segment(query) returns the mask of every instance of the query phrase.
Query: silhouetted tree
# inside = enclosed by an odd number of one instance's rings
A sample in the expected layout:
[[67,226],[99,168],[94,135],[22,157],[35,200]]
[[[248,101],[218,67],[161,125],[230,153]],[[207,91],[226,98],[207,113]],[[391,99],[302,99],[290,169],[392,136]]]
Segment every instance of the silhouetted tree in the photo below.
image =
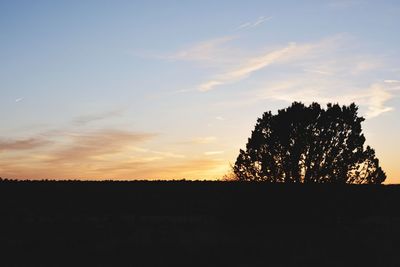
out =
[[278,111],[278,114],[274,115],[270,112],[266,112],[259,118],[246,146],[246,150],[241,150],[233,168],[236,179],[244,181],[260,181],[294,183],[335,183],[380,184],[386,179],[386,175],[379,165],[379,161],[375,156],[374,150],[368,146],[364,148],[365,137],[362,133],[361,123],[365,118],[357,116],[358,107],[354,103],[348,106],[341,107],[337,104],[328,104],[325,110],[318,103],[314,103],[307,107],[303,103],[295,102],[290,107]]

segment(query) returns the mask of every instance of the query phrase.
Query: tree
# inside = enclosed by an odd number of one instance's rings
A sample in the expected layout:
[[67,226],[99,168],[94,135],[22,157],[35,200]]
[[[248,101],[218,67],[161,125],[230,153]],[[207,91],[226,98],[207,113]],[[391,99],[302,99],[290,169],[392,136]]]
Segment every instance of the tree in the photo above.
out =
[[325,110],[317,103],[313,103],[308,107],[301,103],[295,101],[290,107],[280,110],[275,116],[270,111],[264,113],[262,117],[258,119],[246,146],[246,150],[241,150],[233,167],[233,171],[237,179],[243,181],[260,181],[294,183],[333,183],[380,184],[386,179],[386,175],[379,165],[379,160],[375,157],[375,152],[370,146],[364,147],[365,138],[362,132],[361,123],[365,118],[357,116],[358,108],[354,103],[348,106],[340,106],[336,104],[328,104]]

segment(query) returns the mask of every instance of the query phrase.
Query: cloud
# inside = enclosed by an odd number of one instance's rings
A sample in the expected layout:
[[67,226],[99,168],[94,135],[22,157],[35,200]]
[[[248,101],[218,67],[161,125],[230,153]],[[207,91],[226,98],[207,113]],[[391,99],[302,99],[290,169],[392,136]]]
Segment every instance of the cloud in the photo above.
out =
[[385,87],[380,84],[373,84],[370,88],[369,92],[370,94],[367,100],[368,110],[366,114],[367,118],[371,118],[376,117],[386,112],[391,111],[394,109],[391,107],[385,106],[385,103],[393,97],[393,95],[388,92],[389,91],[385,89]]
[[263,16],[259,16],[255,21],[249,21],[242,24],[237,27],[236,30],[241,30],[253,28],[258,26],[271,19],[272,19],[272,16],[267,17]]
[[333,73],[329,71],[321,69],[305,69],[302,71],[313,73],[324,75],[329,75],[327,76],[333,75]]
[[167,152],[159,151],[149,150],[149,152],[159,155],[163,157],[172,158],[185,158],[185,155],[173,153],[171,152]]
[[370,70],[381,70],[377,73],[389,68],[385,64],[384,58],[358,52],[359,46],[357,40],[346,34],[340,34],[316,42],[300,44],[291,44],[245,60],[234,69],[228,70],[201,84],[197,90],[207,91],[219,86],[240,81],[249,77],[255,72],[266,68],[270,71],[265,71],[265,81],[262,89],[250,88],[245,91],[235,92],[236,100],[229,99],[215,104],[226,107],[233,107],[253,105],[262,100],[267,100],[291,102],[295,101],[328,103],[329,102],[338,102],[342,104],[356,103],[367,118],[374,118],[394,109],[387,104],[389,100],[396,96],[400,86],[399,80],[384,80],[380,83],[376,83],[376,78],[372,80]]
[[335,76],[339,79],[347,78],[354,80],[361,78],[366,75],[371,73],[371,71],[381,70],[384,65],[384,60],[377,56],[355,52],[356,47],[353,44],[357,42],[348,37],[341,40],[333,41],[330,47],[326,44],[329,48],[325,51],[319,49],[318,53],[310,53],[305,57],[293,64],[292,67],[301,68],[303,72],[327,76]]
[[[239,38],[238,36],[234,36],[228,35],[203,41],[178,51],[169,55],[163,56],[157,56],[157,58],[162,59],[176,61],[188,61],[202,63],[206,63],[206,66],[219,67],[229,65],[236,64],[238,59],[241,59],[245,57],[242,50],[233,48],[234,47],[227,45],[231,42]],[[253,21],[247,22],[243,24],[238,27],[239,30],[256,27],[271,19],[273,17],[266,17],[262,16]]]
[[215,87],[224,84],[236,82],[246,78],[253,72],[257,71],[277,61],[288,54],[296,49],[296,44],[292,43],[285,47],[247,60],[240,67],[227,72],[221,74],[217,76],[213,79],[205,82],[200,85],[198,89],[203,92],[211,90]]
[[73,120],[73,123],[77,125],[85,125],[92,122],[102,120],[113,117],[119,116],[123,113],[122,112],[121,110],[113,110],[115,111],[110,111],[97,114],[83,115],[78,117]]
[[38,137],[26,139],[18,140],[0,140],[0,151],[7,151],[24,150],[28,150],[37,148],[45,146],[49,144],[49,142]]
[[247,58],[236,64],[239,67],[228,70],[203,83],[198,86],[198,90],[204,92],[212,90],[217,86],[234,83],[247,78],[253,73],[274,64],[278,64],[295,62],[306,57],[310,60],[320,54],[330,50],[336,46],[342,38],[342,36],[338,35],[331,38],[327,38],[315,43],[307,43],[299,45],[295,43],[290,43],[283,47],[278,48],[272,51],[265,52],[253,57]]
[[[186,156],[172,151],[163,151],[159,149],[143,148],[142,145],[153,140],[158,134],[107,129],[88,132],[73,132],[57,131],[41,134],[40,137],[45,136],[52,141],[52,146],[40,146],[39,137],[17,141],[0,141],[0,150],[26,150],[32,148],[40,148],[33,153],[25,152],[17,154],[7,153],[1,154],[0,171],[3,176],[12,178],[53,179],[110,179],[114,178],[123,179],[135,179],[164,178],[162,174],[169,174],[166,178],[179,177],[184,172],[177,172],[176,176],[168,170],[179,170],[174,166],[189,164],[193,160],[186,160]],[[212,160],[208,166],[205,162],[204,167],[212,167]],[[190,171],[187,169],[182,169],[185,173]],[[194,169],[199,170],[201,164]],[[201,173],[207,173],[206,168]],[[177,164],[178,160],[183,163]]]
[[179,161],[161,161],[153,162],[151,158],[141,158],[125,161],[120,163],[116,162],[106,165],[108,164],[97,165],[93,170],[92,175],[96,175],[97,178],[116,177],[120,179],[144,179],[148,180],[161,179],[165,180],[176,179],[193,179],[218,178],[221,176],[228,170],[229,166],[226,162],[220,159],[210,158],[199,158],[183,159]]
[[198,137],[193,139],[192,142],[196,144],[208,144],[213,143],[218,139],[214,136],[209,136],[207,137]]
[[219,155],[224,153],[224,151],[206,151],[208,152],[204,152],[204,155],[208,156]]
[[15,102],[17,103],[23,100],[25,98],[19,98],[15,99]]
[[209,62],[217,62],[221,63],[226,62],[230,62],[235,53],[229,48],[225,46],[228,43],[237,38],[238,37],[232,36],[225,36],[213,39],[201,42],[190,47],[179,51],[173,54],[167,56],[161,57],[168,60],[179,61]]
[[162,157],[158,157],[159,159],[168,158],[185,158],[185,155],[173,153],[174,152],[169,152],[153,150],[145,148],[137,147],[135,147],[132,149],[138,152],[150,153],[161,156]]
[[202,179],[214,177],[215,178],[220,178],[229,168],[229,164],[223,160],[219,159],[209,158],[200,158],[198,159],[192,159],[173,165],[169,165],[162,168],[163,169],[156,170],[156,173],[151,177],[157,177],[165,179],[180,179],[184,178],[195,179]]
[[[1,154],[0,171],[5,175],[12,178],[55,178],[59,179],[66,178],[72,179],[77,178],[101,178],[109,175],[120,174],[118,167],[130,165],[130,173],[134,173],[136,169],[143,168],[146,164],[163,158],[177,156],[170,153],[164,153],[156,151],[153,153],[137,153],[133,148],[138,145],[149,141],[158,136],[154,133],[123,131],[123,130],[104,129],[95,131],[83,133],[71,133],[63,131],[57,131],[40,134],[40,137],[46,136],[51,142],[52,146],[46,146],[48,143],[43,143],[39,137],[35,137],[20,141],[2,141],[0,144],[1,150],[25,150],[36,148],[33,154],[29,151],[16,154],[8,153]],[[108,169],[114,171],[107,173],[101,172],[100,169]]]
[[362,4],[364,2],[361,0],[335,0],[337,1],[332,1],[328,3],[328,6],[332,8],[339,9],[352,8],[355,6]]
[[369,61],[361,61],[356,63],[354,70],[353,68],[353,73],[356,74],[363,72],[369,71],[377,69],[383,65],[379,62]]
[[391,84],[396,84],[400,83],[400,81],[398,80],[384,80],[384,83]]
[[386,112],[392,111],[394,109],[386,105],[386,102],[394,97],[390,88],[388,88],[382,83],[375,83],[366,88],[361,88],[352,86],[344,82],[332,79],[331,80],[317,79],[309,76],[299,78],[289,81],[285,81],[270,83],[265,86],[266,90],[260,90],[257,99],[263,99],[285,101],[287,102],[300,101],[308,103],[314,102],[325,103],[332,103],[349,104],[353,102],[365,108],[366,110],[365,114],[367,118],[374,118]]
[[[138,159],[125,161],[123,162],[116,162],[108,163],[97,165],[93,168],[93,172],[97,173],[97,178],[113,177],[114,175],[118,175],[125,172],[132,173],[139,172],[144,169],[151,168],[151,164],[155,164],[152,162],[160,159],[156,157],[145,157]],[[128,177],[131,178],[147,178],[145,177]]]
[[221,116],[217,116],[216,118],[215,116],[215,119],[221,121],[225,120],[225,118]]
[[69,142],[63,147],[58,147],[51,155],[51,162],[78,162],[92,158],[100,158],[107,155],[114,154],[125,151],[127,147],[150,140],[156,136],[156,134],[148,133],[142,133],[114,130],[104,130],[91,133],[68,134]]

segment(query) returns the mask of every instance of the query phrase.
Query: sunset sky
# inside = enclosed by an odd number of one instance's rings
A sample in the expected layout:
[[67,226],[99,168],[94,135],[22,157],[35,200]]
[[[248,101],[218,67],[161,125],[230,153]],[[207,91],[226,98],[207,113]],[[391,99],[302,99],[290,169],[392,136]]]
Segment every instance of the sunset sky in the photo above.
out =
[[258,117],[265,111],[285,108],[293,101],[348,104],[355,101],[360,107],[360,114],[366,118],[363,127],[367,144],[373,146],[388,177],[386,183],[400,183],[400,98],[400,1],[332,0],[328,1],[68,1],[0,1],[0,176],[4,178],[116,179],[216,179],[226,173],[234,162],[240,148],[244,147]]

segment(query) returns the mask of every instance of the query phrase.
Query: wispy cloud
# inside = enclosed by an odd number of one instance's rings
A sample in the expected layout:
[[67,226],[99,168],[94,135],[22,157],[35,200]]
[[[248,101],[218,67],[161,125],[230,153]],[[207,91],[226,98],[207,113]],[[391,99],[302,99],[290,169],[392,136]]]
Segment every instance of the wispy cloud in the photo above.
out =
[[400,80],[384,80],[384,83],[391,84],[400,84]]
[[138,147],[134,147],[133,150],[140,152],[150,153],[160,156],[157,158],[161,159],[166,158],[185,158],[185,155],[179,154],[178,154],[171,152],[160,151],[144,148]]
[[182,161],[177,164],[166,166],[156,172],[159,177],[170,179],[179,179],[183,178],[196,179],[205,179],[205,177],[209,177],[220,178],[221,175],[229,169],[229,164],[223,160],[207,157],[206,158],[190,159],[191,160]]
[[327,70],[321,69],[304,69],[305,72],[307,72],[319,74],[324,75],[329,75],[327,76],[333,75],[333,73]]
[[[249,77],[254,73],[272,65],[278,64],[296,62],[307,57],[309,60],[321,54],[336,48],[337,45],[345,39],[346,34],[340,34],[320,40],[316,42],[299,44],[293,42],[273,49],[270,48],[261,52],[236,49],[231,46],[227,47],[224,45],[238,37],[227,36],[202,42],[192,47],[178,52],[165,58],[173,60],[181,60],[201,62],[213,62],[215,67],[219,70],[215,76],[203,82],[196,86],[197,90],[202,92],[209,91],[221,85],[236,83]],[[327,75],[332,75],[333,73],[322,65],[320,66],[311,66],[303,65],[303,70],[307,72],[312,72]],[[353,71],[361,71],[377,67],[370,62],[362,62],[358,61]],[[257,25],[270,18],[263,17],[250,25]],[[192,91],[192,89],[179,90],[179,92],[185,92]]]
[[371,118],[376,117],[386,112],[394,110],[393,109],[393,107],[386,106],[386,102],[392,98],[393,98],[393,96],[383,85],[379,84],[374,84],[370,87],[369,94],[369,95],[365,101],[366,101],[368,106],[368,110],[366,113],[367,118]]
[[311,77],[303,77],[289,81],[284,81],[272,83],[266,85],[267,90],[261,90],[258,96],[259,99],[277,100],[289,102],[298,101],[309,103],[314,102],[325,103],[334,102],[332,103],[348,104],[354,102],[365,109],[365,114],[367,118],[374,118],[386,112],[392,111],[393,107],[387,106],[387,101],[393,98],[392,89],[385,86],[384,83],[375,83],[366,88],[355,87],[343,82],[332,80],[325,80],[315,79]]
[[[102,173],[97,169],[106,168],[114,169],[114,173],[119,173],[115,166],[131,163],[131,174],[137,168],[149,162],[168,156],[177,156],[170,153],[164,153],[156,151],[152,151],[152,153],[136,153],[133,148],[138,145],[154,139],[157,135],[152,133],[127,131],[110,129],[105,129],[85,133],[79,132],[72,133],[63,131],[47,132],[31,138],[23,140],[9,140],[0,142],[0,151],[6,151],[9,153],[1,153],[0,170],[3,174],[10,177],[29,178],[76,178],[95,177],[100,178],[110,173]],[[43,141],[45,135],[49,141]],[[32,148],[36,151],[31,152]]]
[[210,156],[219,155],[224,153],[224,151],[208,151],[203,153],[205,154],[203,155]]
[[[176,153],[177,149],[159,143],[155,140],[158,135],[153,133],[111,129],[101,129],[103,130],[79,131],[74,132],[59,130],[45,132],[27,139],[15,140],[0,140],[0,152],[5,150],[9,153],[0,153],[0,171],[3,176],[12,178],[53,179],[110,179],[114,178],[125,179],[179,179],[184,178],[197,179],[219,177],[229,166],[225,161],[211,156],[223,153],[222,151],[210,151],[203,154],[203,158],[197,153],[187,156],[181,153]],[[206,136],[192,139],[191,144],[209,144],[217,141],[215,136]]]
[[199,144],[208,144],[213,143],[218,139],[214,136],[209,136],[205,137],[198,137],[193,139],[192,142],[192,143]]
[[317,54],[310,53],[300,61],[297,61],[293,66],[303,70],[303,72],[316,74],[326,76],[336,76],[338,80],[345,78],[355,80],[369,73],[370,73],[384,69],[384,60],[379,56],[360,53],[356,51],[353,45],[356,41],[348,37],[345,37],[341,40],[333,41],[326,51],[320,50]]
[[272,16],[267,17],[263,16],[261,16],[256,19],[257,20],[252,21],[248,21],[240,25],[235,29],[238,30],[242,30],[256,27],[273,18],[272,17]]
[[151,161],[151,158],[144,159],[142,158],[135,159],[119,163],[114,163],[107,166],[102,165],[95,168],[94,173],[104,174],[100,177],[111,177],[116,176],[123,179],[151,179],[149,180],[160,179],[166,180],[175,179],[203,179],[218,178],[229,169],[229,165],[225,161],[217,158],[205,157],[203,158],[198,158],[182,159],[178,161],[175,160],[167,162],[163,162],[157,161],[157,164]]
[[258,71],[276,63],[288,62],[296,60],[307,55],[324,43],[312,44],[308,44],[298,45],[295,43],[289,43],[288,45],[259,55],[255,57],[249,58],[238,64],[239,66],[238,68],[232,69],[218,75],[214,78],[203,83],[199,85],[198,90],[203,92],[212,90],[217,86],[233,83],[247,78],[254,72]]
[[106,119],[114,117],[119,116],[122,114],[122,110],[112,110],[114,111],[109,111],[101,113],[95,114],[83,115],[78,117],[73,120],[73,123],[77,125],[84,125],[92,122]]
[[[243,80],[251,76],[254,72],[266,69],[271,70],[264,72],[268,78],[264,82],[264,88],[260,90],[250,88],[245,92],[240,92],[239,100],[225,100],[219,104],[226,107],[251,105],[262,100],[285,101],[290,102],[295,101],[312,102],[316,101],[321,103],[336,102],[347,104],[354,102],[358,104],[364,115],[368,118],[374,118],[394,109],[387,104],[389,100],[398,95],[399,80],[393,79],[377,83],[376,79],[371,79],[371,71],[387,69],[384,58],[355,51],[359,46],[357,40],[350,36],[343,34],[334,36],[316,42],[301,44],[291,44],[243,61],[234,69],[228,70],[201,84],[197,90],[204,91],[211,90],[218,86]],[[286,70],[284,73],[278,71],[280,66],[284,66]]]
[[382,66],[381,62],[371,61],[358,61],[353,70],[353,73],[356,74],[363,72],[374,70],[375,70],[381,67]]
[[[228,165],[220,159],[208,159],[207,154],[202,158],[193,158],[174,151],[173,147],[162,149],[163,145],[156,145],[157,149],[144,147],[144,145],[154,146],[155,139],[158,135],[153,133],[108,129],[85,132],[78,132],[58,131],[45,133],[29,139],[0,141],[0,151],[17,152],[19,153],[0,153],[0,171],[5,177],[16,178],[50,179],[54,178],[63,179],[108,179],[112,178],[127,179],[174,179],[186,178],[195,179],[217,177]],[[192,141],[203,144],[215,142],[216,137],[208,136],[209,137],[196,138]],[[51,146],[41,142],[43,135],[51,141]],[[36,149],[33,154],[24,150]]]
[[[236,49],[228,44],[235,40],[240,38],[238,36],[226,35],[228,36],[224,36],[203,41],[189,46],[169,55],[157,56],[155,57],[157,58],[174,61],[189,61],[201,63],[206,63],[209,67],[211,63],[215,68],[222,64],[223,65],[236,63],[237,59],[243,57],[241,49]],[[244,23],[237,28],[237,30],[241,30],[249,28],[253,28],[258,26],[271,19],[272,17],[259,16],[255,21],[251,21]]]
[[358,5],[362,4],[365,1],[361,0],[336,0],[328,3],[328,6],[332,8],[338,9],[342,9],[351,8]]
[[267,52],[259,53],[258,55],[244,58],[241,59],[235,64],[236,68],[228,68],[223,72],[211,79],[202,83],[198,86],[198,90],[204,92],[209,91],[218,86],[235,83],[250,77],[253,73],[276,64],[291,64],[297,63],[301,65],[299,62],[307,60],[310,61],[318,57],[323,54],[335,49],[345,38],[344,35],[336,35],[315,42],[299,44],[293,42],[275,49],[273,50],[269,49]]
[[224,36],[222,37],[204,41],[193,45],[193,46],[186,48],[172,54],[161,57],[164,59],[175,61],[186,61],[203,62],[212,63],[212,62],[221,64],[224,63],[231,63],[233,58],[237,51],[227,46],[228,43],[238,38],[237,36]]
[[203,83],[199,86],[199,90],[205,92],[213,89],[217,86],[229,83],[233,83],[248,77],[251,73],[259,70],[275,62],[286,55],[295,50],[296,46],[295,44],[290,44],[285,47],[247,60],[238,68],[221,74],[217,76],[213,79]]
[[110,130],[105,130],[89,133],[73,133],[68,135],[69,142],[63,147],[58,147],[51,155],[52,158],[51,162],[77,162],[95,157],[100,157],[106,155],[115,154],[126,150],[127,146],[132,146],[154,138],[157,134],[149,133],[131,132],[116,130]]
[[49,141],[43,139],[43,138],[39,137],[35,137],[33,138],[18,140],[0,140],[0,152],[3,151],[28,150],[45,146],[49,144]]

